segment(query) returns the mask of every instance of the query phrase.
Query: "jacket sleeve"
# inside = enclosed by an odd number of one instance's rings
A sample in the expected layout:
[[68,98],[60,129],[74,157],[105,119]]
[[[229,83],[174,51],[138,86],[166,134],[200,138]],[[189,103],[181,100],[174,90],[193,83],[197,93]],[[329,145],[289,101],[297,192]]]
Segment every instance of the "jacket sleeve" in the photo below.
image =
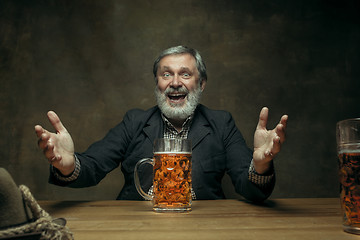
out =
[[77,188],[93,186],[97,184],[111,171],[117,167],[123,160],[125,156],[127,148],[131,140],[131,133],[133,126],[132,114],[128,113],[124,117],[123,121],[109,131],[103,139],[94,143],[83,153],[75,153],[81,165],[79,175],[76,180],[68,182],[60,180],[54,176],[53,171],[50,171],[49,183],[57,185]]
[[248,148],[244,139],[241,133],[236,126],[234,121],[230,113],[227,113],[225,117],[226,126],[224,130],[223,140],[225,145],[226,153],[226,170],[228,174],[231,178],[236,191],[238,193],[247,199],[253,202],[261,202],[268,198],[272,192],[274,188],[275,182],[275,176],[267,184],[263,185],[256,184],[249,180],[249,172],[250,164],[252,160],[252,151]]

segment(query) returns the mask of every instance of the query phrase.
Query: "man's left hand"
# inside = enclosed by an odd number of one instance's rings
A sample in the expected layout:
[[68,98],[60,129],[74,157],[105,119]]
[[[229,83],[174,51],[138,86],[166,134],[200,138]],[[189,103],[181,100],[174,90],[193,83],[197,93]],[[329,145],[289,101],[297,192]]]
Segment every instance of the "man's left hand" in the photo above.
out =
[[255,170],[258,174],[263,174],[267,172],[270,168],[271,162],[276,155],[280,152],[281,146],[285,140],[285,132],[288,116],[284,114],[281,118],[280,121],[275,128],[271,130],[267,130],[266,127],[268,119],[268,113],[269,111],[267,107],[263,107],[260,113],[259,120],[254,136],[254,145],[253,162]]

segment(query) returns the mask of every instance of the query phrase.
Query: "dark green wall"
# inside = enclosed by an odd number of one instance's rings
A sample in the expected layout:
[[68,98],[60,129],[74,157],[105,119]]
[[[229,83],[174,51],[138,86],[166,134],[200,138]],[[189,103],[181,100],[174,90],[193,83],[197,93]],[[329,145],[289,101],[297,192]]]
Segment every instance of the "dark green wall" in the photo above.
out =
[[[276,158],[277,184],[272,197],[334,197],[338,196],[337,161],[335,139],[335,125],[338,120],[353,117],[360,117],[359,106],[360,73],[359,69],[360,15],[358,1],[314,0],[310,1],[221,0],[217,1],[201,0],[159,1],[125,0],[90,1],[86,0],[68,1],[13,1],[1,0],[0,5],[0,167],[5,167],[12,174],[17,184],[27,184],[37,199],[115,199],[123,182],[119,169],[108,175],[99,186],[86,189],[65,189],[47,184],[48,165],[37,145],[34,124],[42,124],[49,127],[46,117],[47,110],[56,110],[73,137],[77,151],[83,151],[94,141],[103,137],[107,131],[121,120],[127,110],[134,107],[146,109],[155,104],[153,93],[154,83],[151,72],[152,64],[158,53],[167,47],[182,44],[197,48],[202,54],[207,64],[209,80],[202,100],[203,104],[215,109],[225,109],[232,113],[238,126],[251,147],[259,112],[264,105],[270,107],[270,118],[269,127],[273,128],[283,113],[289,115],[287,140],[280,155]],[[234,197],[231,184],[227,178],[223,183],[229,197]]]

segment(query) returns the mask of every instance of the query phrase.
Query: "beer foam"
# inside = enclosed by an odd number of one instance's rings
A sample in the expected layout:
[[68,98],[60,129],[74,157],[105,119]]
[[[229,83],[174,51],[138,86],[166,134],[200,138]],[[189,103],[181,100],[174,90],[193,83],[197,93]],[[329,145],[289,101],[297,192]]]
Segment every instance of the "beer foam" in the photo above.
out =
[[338,154],[351,153],[359,153],[360,155],[360,149],[341,149],[343,150],[339,150],[338,153]]
[[154,154],[191,154],[191,152],[181,152],[177,151],[179,152],[175,151],[170,151],[172,152],[168,151],[167,152],[165,151],[163,152],[154,152]]

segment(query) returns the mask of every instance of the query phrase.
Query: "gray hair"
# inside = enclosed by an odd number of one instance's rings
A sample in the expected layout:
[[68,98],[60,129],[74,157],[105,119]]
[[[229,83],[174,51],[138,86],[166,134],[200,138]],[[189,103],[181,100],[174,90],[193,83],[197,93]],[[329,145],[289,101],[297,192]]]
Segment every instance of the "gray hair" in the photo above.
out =
[[155,60],[153,67],[153,72],[155,79],[156,83],[157,81],[157,73],[158,67],[160,60],[166,56],[171,55],[185,54],[189,54],[193,56],[195,58],[196,64],[200,79],[200,84],[204,79],[206,82],[207,78],[206,67],[204,62],[199,52],[195,49],[184,46],[177,46],[166,49],[160,53],[159,57]]

